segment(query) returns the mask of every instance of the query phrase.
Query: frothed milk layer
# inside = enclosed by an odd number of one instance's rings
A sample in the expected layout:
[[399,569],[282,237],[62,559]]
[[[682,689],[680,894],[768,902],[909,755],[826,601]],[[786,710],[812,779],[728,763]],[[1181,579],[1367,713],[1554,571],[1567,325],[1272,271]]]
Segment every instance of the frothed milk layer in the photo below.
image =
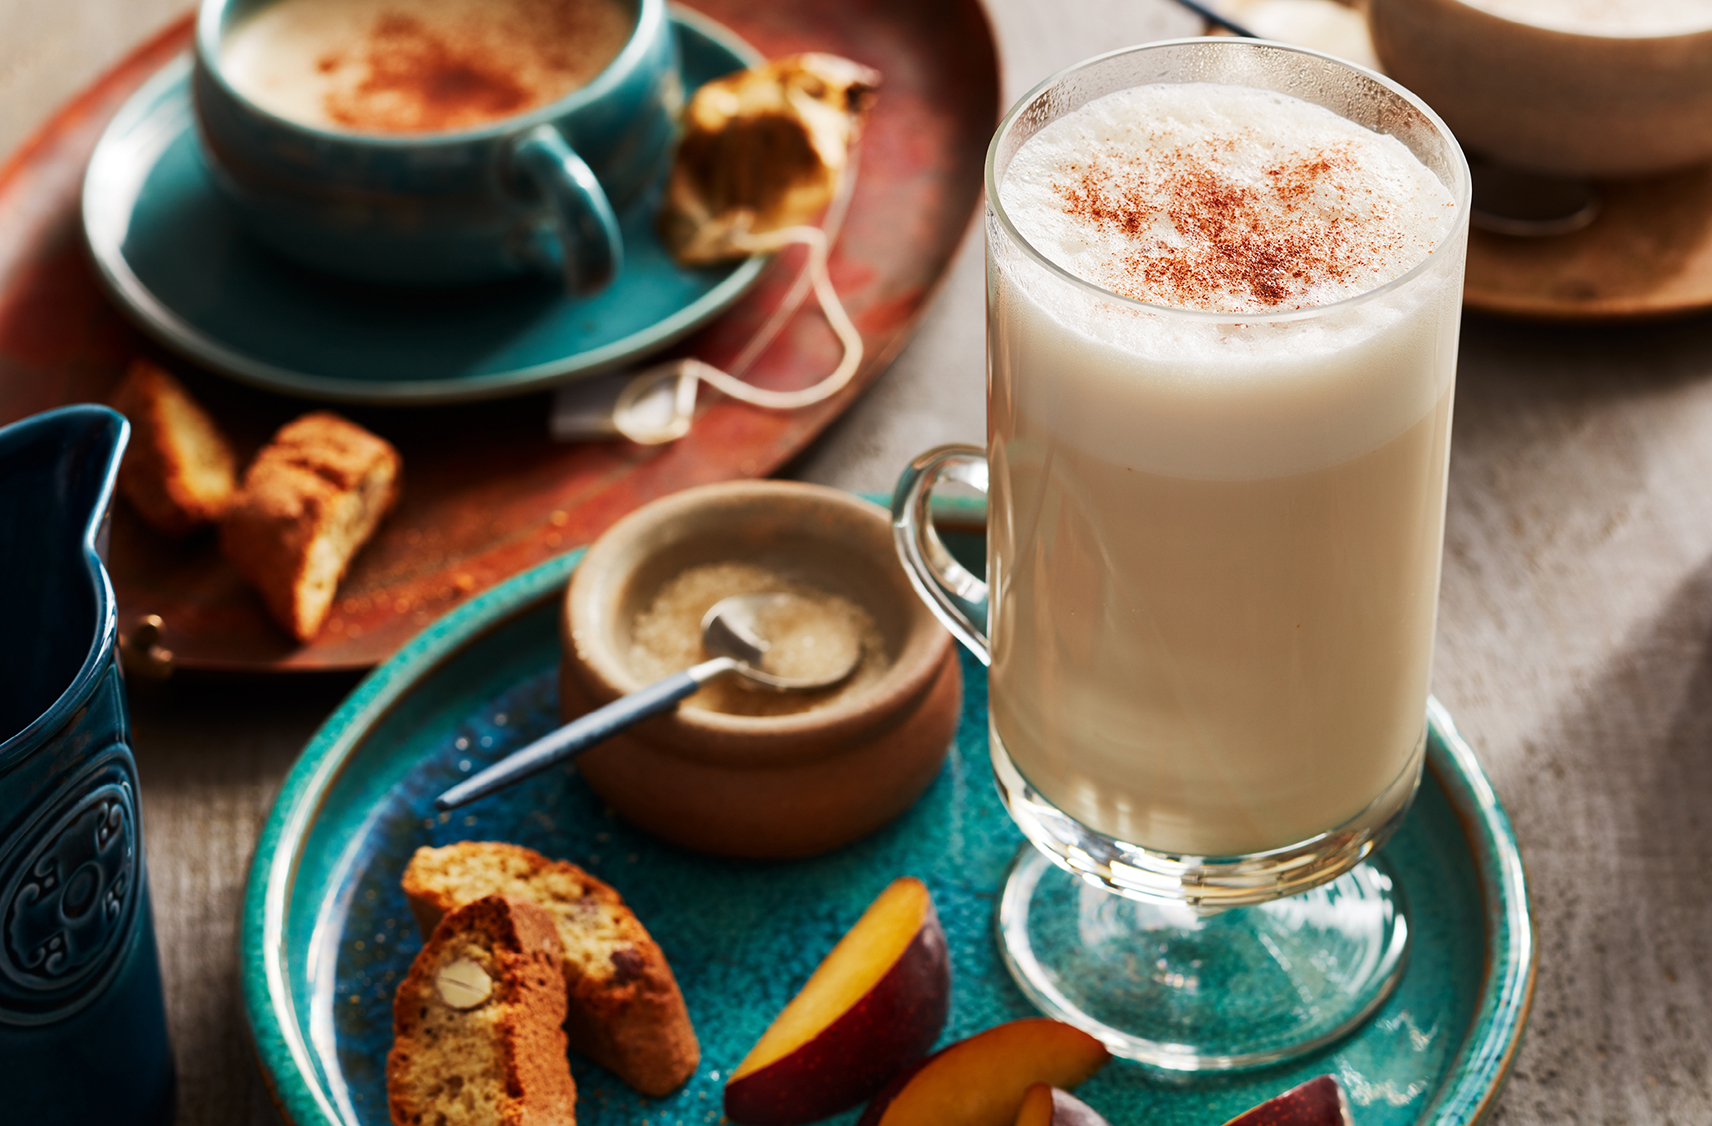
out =
[[1330,304],[1376,288],[1408,271],[1430,253],[1451,225],[1453,202],[1444,186],[1397,139],[1370,131],[1324,108],[1266,90],[1195,83],[1140,86],[1105,96],[1042,129],[1016,154],[1000,190],[1004,207],[1024,239],[1069,272],[1131,299],[1160,305],[1243,314],[1284,311]]
[[1630,37],[1677,35],[1712,28],[1712,0],[1466,0],[1473,6],[1510,20],[1579,34]]
[[226,33],[220,50],[220,71],[241,95],[278,116],[316,127],[363,132],[431,132],[470,128],[533,109],[580,88],[605,69],[629,40],[635,11],[621,0],[276,0]]
[[[1449,383],[1456,322],[1441,315],[1460,301],[1461,270],[1316,316],[1288,318],[1304,308],[1340,302],[1382,286],[1429,258],[1460,218],[1450,192],[1401,143],[1298,99],[1244,87],[1188,84],[1137,87],[1096,100],[1036,133],[1017,153],[999,190],[1007,216],[1037,251],[1072,274],[1140,301],[1234,314],[1230,321],[1155,313],[1094,294],[1019,256],[1003,287],[994,290],[991,315],[1021,367],[1056,371],[1053,380],[1024,380],[1015,391],[1036,424],[1105,459],[1174,476],[1241,479],[1309,471],[1365,453],[1402,433],[1432,409]],[[1090,210],[1090,190],[1118,205]]]
[[994,222],[989,229],[989,451],[994,485],[989,528],[993,732],[1018,769],[1046,799],[1098,831],[1165,852],[1228,856],[1290,845],[1344,824],[1394,788],[1418,759],[1431,661],[1466,228],[1451,192],[1401,144],[1297,99],[1238,86],[1144,86],[1099,99],[1045,127],[1018,150],[999,187],[1004,213],[1042,255],[1078,278],[1156,304],[1193,305],[1195,313],[1135,306],[1072,281],[1028,254]]

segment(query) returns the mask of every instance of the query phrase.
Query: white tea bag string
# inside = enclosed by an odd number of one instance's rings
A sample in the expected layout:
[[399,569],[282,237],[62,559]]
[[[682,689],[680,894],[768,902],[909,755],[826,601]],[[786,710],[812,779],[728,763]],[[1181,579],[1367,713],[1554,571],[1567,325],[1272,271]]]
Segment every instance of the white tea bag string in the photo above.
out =
[[[809,292],[813,279],[812,271],[799,269],[790,289],[768,320],[726,369],[727,373],[740,379],[794,316]],[[849,151],[846,168],[839,178],[836,193],[827,208],[821,224],[828,250],[837,240],[852,200],[859,167],[861,150],[858,144]]]
[[[802,225],[760,234],[733,232],[729,239],[733,251],[754,254],[772,253],[798,243],[807,246],[808,259],[778,307],[726,370],[689,357],[646,368],[631,379],[614,402],[611,424],[621,435],[641,445],[662,444],[686,436],[694,421],[698,387],[703,381],[734,399],[767,409],[790,410],[822,401],[838,392],[853,378],[864,356],[864,344],[831,283],[828,268],[829,250],[841,229],[854,192],[861,150],[854,147],[821,227]],[[740,378],[794,317],[811,288],[845,352],[839,365],[825,378],[809,388],[793,391],[773,391],[743,382]],[[674,383],[669,416],[662,418],[655,392],[669,381]]]
[[[704,382],[733,399],[766,409],[794,410],[825,400],[847,385],[858,369],[864,354],[863,342],[830,281],[827,263],[829,248],[825,232],[816,226],[797,226],[760,235],[736,234],[731,245],[751,253],[771,253],[793,244],[806,245],[809,255],[806,273],[826,320],[843,345],[843,358],[834,370],[812,386],[784,392],[755,386],[700,360],[688,358],[646,369],[630,381],[614,404],[613,423],[620,433],[638,444],[661,444],[685,436],[693,423],[698,382]],[[666,380],[675,380],[672,417],[663,424],[638,410],[639,404]]]

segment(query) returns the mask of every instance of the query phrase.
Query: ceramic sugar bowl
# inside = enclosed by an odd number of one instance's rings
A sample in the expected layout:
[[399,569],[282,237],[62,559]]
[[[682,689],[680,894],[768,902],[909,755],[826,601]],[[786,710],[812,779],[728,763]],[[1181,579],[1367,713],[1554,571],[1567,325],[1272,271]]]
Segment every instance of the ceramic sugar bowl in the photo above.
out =
[[[645,686],[656,674],[639,650],[665,602],[688,581],[721,582],[720,576],[776,576],[778,583],[844,600],[872,619],[863,665],[849,683],[795,703],[756,701],[755,708],[782,714],[730,714],[693,699],[608,741],[578,761],[587,783],[626,818],[664,838],[698,850],[746,857],[797,857],[821,853],[870,833],[907,810],[936,777],[954,734],[961,707],[961,673],[951,638],[917,599],[895,557],[888,515],[875,505],[832,489],[788,482],[740,482],[692,489],[652,503],[616,524],[592,546],[571,580],[562,615],[561,707],[567,720]],[[722,685],[728,703],[744,708],[740,687]]]

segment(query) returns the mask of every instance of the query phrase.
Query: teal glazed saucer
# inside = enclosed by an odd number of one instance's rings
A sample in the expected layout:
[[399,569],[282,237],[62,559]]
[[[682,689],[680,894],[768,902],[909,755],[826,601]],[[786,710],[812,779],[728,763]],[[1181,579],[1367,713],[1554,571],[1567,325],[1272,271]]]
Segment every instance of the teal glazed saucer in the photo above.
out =
[[[845,929],[894,877],[912,873],[928,883],[946,931],[953,969],[952,1010],[941,1044],[1034,1012],[1005,969],[992,928],[998,893],[1023,840],[1001,806],[987,761],[985,669],[966,658],[964,711],[955,745],[937,782],[908,814],[872,836],[823,857],[793,862],[736,862],[670,847],[615,818],[570,769],[556,770],[449,815],[431,811],[436,793],[557,725],[558,600],[579,556],[572,553],[528,571],[441,618],[366,679],[314,736],[288,777],[257,846],[242,922],[242,974],[247,1021],[274,1098],[291,1126],[387,1126],[384,1065],[391,1038],[391,997],[421,942],[398,882],[414,848],[466,839],[507,839],[574,862],[616,885],[659,941],[680,981],[704,1054],[688,1085],[664,1100],[643,1099],[595,1064],[573,1056],[582,1126],[718,1124],[724,1080]],[[1350,1038],[1286,1066],[1212,1079],[1173,1080],[1116,1060],[1077,1091],[1115,1126],[1218,1126],[1252,1105],[1322,1072],[1339,1077],[1360,1126],[1471,1126],[1489,1114],[1522,1035],[1533,988],[1535,949],[1522,867],[1510,823],[1472,752],[1437,703],[1431,707],[1428,770],[1414,806],[1383,857],[1407,890],[1415,933],[1407,967],[1393,996]]]
[[[645,200],[623,217],[624,266],[610,287],[592,298],[571,298],[547,278],[468,289],[393,289],[349,282],[294,266],[242,237],[217,196],[197,144],[186,55],[170,64],[140,89],[113,119],[90,161],[81,201],[86,239],[105,289],[138,325],[169,348],[230,377],[273,391],[324,400],[397,405],[446,403],[514,395],[621,366],[683,338],[731,305],[756,281],[765,263],[759,257],[719,268],[685,270],[674,263],[653,230],[654,200]],[[760,61],[759,53],[723,26],[679,7],[672,14],[687,88]]]

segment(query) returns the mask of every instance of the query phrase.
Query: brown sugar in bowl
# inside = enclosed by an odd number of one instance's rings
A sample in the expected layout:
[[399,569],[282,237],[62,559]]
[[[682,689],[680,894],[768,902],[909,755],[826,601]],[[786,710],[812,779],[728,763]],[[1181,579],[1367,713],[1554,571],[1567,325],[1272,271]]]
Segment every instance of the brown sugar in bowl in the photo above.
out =
[[577,767],[589,785],[626,819],[679,845],[725,855],[762,858],[800,857],[822,853],[870,833],[909,809],[936,777],[954,734],[961,708],[961,673],[952,639],[914,593],[895,556],[888,514],[874,505],[832,488],[768,481],[720,484],[691,489],[651,503],[618,522],[593,545],[574,573],[562,612],[561,710],[567,720],[646,685],[628,665],[632,623],[668,580],[694,566],[723,562],[751,563],[849,599],[872,615],[891,662],[881,676],[811,710],[774,716],[735,716],[684,705],[621,733],[580,758]]

